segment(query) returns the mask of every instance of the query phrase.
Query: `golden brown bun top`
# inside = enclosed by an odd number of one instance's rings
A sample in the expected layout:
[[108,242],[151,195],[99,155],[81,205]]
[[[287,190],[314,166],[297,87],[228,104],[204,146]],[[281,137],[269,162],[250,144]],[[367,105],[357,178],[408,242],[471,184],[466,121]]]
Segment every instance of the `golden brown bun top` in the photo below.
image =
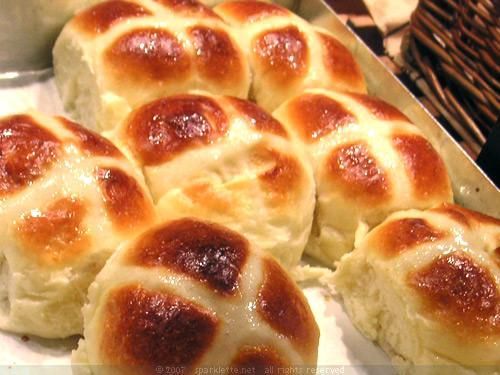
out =
[[229,125],[227,116],[223,109],[214,101],[207,97],[188,95],[180,95],[157,100],[139,108],[130,116],[127,122],[127,135],[131,142],[135,154],[144,165],[153,165],[165,162],[187,149],[201,146],[212,142],[225,135]]
[[147,104],[134,111],[126,121],[126,136],[136,157],[145,165],[154,165],[163,163],[190,149],[212,144],[225,136],[232,125],[234,118],[238,118],[254,131],[273,134],[286,137],[287,133],[279,122],[270,115],[256,105],[248,101],[232,97],[215,97],[193,94],[183,94],[160,99]]
[[123,22],[129,19],[152,16],[162,13],[162,9],[150,9],[149,5],[156,3],[164,7],[164,11],[175,15],[192,17],[209,18],[219,18],[210,8],[206,7],[195,0],[154,0],[150,1],[130,0],[108,0],[88,8],[77,14],[72,21],[78,29],[90,35],[102,34],[118,23]]
[[218,6],[217,9],[227,17],[235,21],[243,23],[256,22],[272,16],[293,16],[292,12],[285,8],[275,4],[261,2],[259,1],[236,0],[234,1],[228,1]]
[[[198,364],[203,356],[214,347],[214,342],[225,338],[218,335],[224,330],[223,326],[244,317],[213,313],[218,309],[234,309],[239,300],[251,298],[254,329],[264,329],[276,332],[282,340],[289,341],[292,347],[307,361],[315,361],[319,333],[314,318],[302,293],[279,264],[273,259],[255,251],[246,238],[237,233],[217,224],[189,218],[184,218],[163,224],[143,234],[135,241],[115,260],[126,266],[147,269],[152,278],[156,272],[164,278],[171,274],[191,280],[196,288],[201,287],[203,291],[195,302],[176,292],[143,286],[141,279],[134,283],[120,283],[107,293],[103,313],[100,354],[106,363],[142,366],[146,368],[160,364],[172,366],[184,366],[189,370]],[[242,345],[231,358],[223,358],[226,354],[217,352],[217,356],[229,361],[233,366],[259,366],[263,364],[288,364],[292,361],[269,339],[268,344],[255,344]],[[233,339],[252,342],[243,334],[232,332]],[[249,290],[247,284],[254,278],[260,281],[255,290]],[[249,262],[258,265],[253,274],[248,273]],[[245,333],[249,323],[243,320],[238,327]]]
[[[15,236],[22,248],[43,265],[55,265],[68,263],[95,246],[93,235],[86,225],[101,204],[116,233],[124,235],[152,220],[154,212],[149,194],[136,178],[123,168],[130,166],[120,151],[107,139],[79,125],[61,117],[51,118],[36,114],[23,114],[0,118],[0,147],[2,154],[0,165],[0,193],[4,203],[10,207],[12,199],[22,199],[19,206],[21,216],[15,221]],[[66,183],[65,188],[55,186],[53,180],[61,178]],[[33,194],[44,197],[27,204],[25,200],[31,201]],[[83,183],[92,186],[87,189],[82,187],[82,181],[93,181]],[[49,196],[41,190],[55,191]],[[32,211],[25,212],[27,205]],[[95,197],[94,188],[99,196]]]
[[384,146],[392,149],[402,165],[410,183],[413,196],[418,201],[435,200],[447,201],[451,195],[450,183],[444,162],[428,140],[412,125],[407,117],[393,106],[379,99],[363,94],[343,92],[330,92],[323,90],[311,90],[285,103],[275,114],[297,138],[301,142],[310,148],[325,149],[319,144],[323,142],[331,142],[331,149],[324,157],[322,164],[323,176],[333,188],[341,192],[344,196],[366,205],[382,205],[393,197],[393,184],[399,183],[392,171],[387,170],[372,153],[372,149],[377,146],[380,139]]
[[[451,204],[444,204],[417,215],[399,215],[390,219],[372,231],[365,240],[363,248],[370,249],[371,254],[387,262],[397,261],[406,257],[418,257],[418,267],[408,268],[406,276],[406,283],[413,291],[420,302],[425,315],[448,327],[456,336],[471,339],[492,339],[500,335],[500,268],[497,249],[500,245],[500,220]],[[429,258],[425,255],[428,251],[436,252]]]
[[34,119],[26,115],[18,115],[7,117],[0,120],[0,147],[2,151],[2,157],[0,161],[1,174],[0,175],[0,193],[2,197],[9,196],[40,178],[51,165],[56,162],[61,151],[60,146],[60,140],[50,131],[38,125]]
[[[190,151],[202,150],[203,148],[226,147],[232,148],[234,137],[245,138],[243,131],[250,137],[258,136],[261,140],[266,137],[287,139],[288,135],[281,123],[254,103],[233,97],[214,96],[195,94],[182,94],[159,99],[136,109],[127,119],[122,130],[123,141],[140,164],[147,167],[164,166]],[[269,142],[260,140],[243,155],[255,170],[259,171],[258,180],[262,188],[269,192],[268,197],[271,204],[286,204],[302,190],[306,178],[303,164],[300,158],[276,148]],[[186,193],[195,197],[198,191],[195,184]],[[201,194],[204,188],[200,184],[199,189]]]
[[[340,89],[355,92],[366,92],[364,77],[359,66],[348,49],[326,30],[314,27],[285,8],[273,4],[255,1],[241,0],[222,3],[213,10],[237,30],[241,29],[238,40],[245,48],[254,72],[254,81],[253,92],[258,103],[268,110],[274,110],[280,103],[306,88],[322,87]],[[277,96],[280,100],[272,97]]]
[[199,85],[200,80],[205,84],[220,91],[231,92],[233,86],[238,94],[247,95],[248,67],[245,57],[231,35],[227,26],[211,9],[193,0],[109,0],[90,7],[77,14],[67,27],[77,34],[86,43],[90,41],[91,50],[99,50],[108,86],[120,92],[133,90],[130,84],[140,85],[142,89],[159,90],[166,84],[178,84],[181,88],[183,83],[194,80],[193,86]]
[[139,285],[127,285],[113,291],[106,302],[104,314],[106,315],[101,347],[103,357],[112,364],[122,364],[128,366],[138,366],[146,368],[141,373],[151,373],[148,369],[161,364],[172,366],[193,366],[209,347],[213,340],[217,331],[218,320],[208,311],[202,307],[167,292],[156,292],[145,289]]
[[213,292],[229,296],[237,292],[241,271],[247,259],[249,245],[247,240],[240,235],[221,226],[185,219],[172,222],[162,228],[143,235],[128,255],[128,260],[131,264],[143,267],[164,267],[176,273],[180,273],[208,286]]

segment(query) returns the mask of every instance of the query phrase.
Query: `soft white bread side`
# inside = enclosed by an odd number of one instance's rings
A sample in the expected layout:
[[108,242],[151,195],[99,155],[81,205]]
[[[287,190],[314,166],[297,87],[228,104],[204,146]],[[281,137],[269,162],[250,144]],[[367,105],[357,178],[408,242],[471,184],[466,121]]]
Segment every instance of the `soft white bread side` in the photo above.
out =
[[82,333],[83,325],[81,310],[87,294],[87,289],[106,260],[120,243],[152,223],[155,217],[153,204],[141,175],[110,141],[68,120],[31,113],[0,118],[0,255],[0,329],[50,338],[59,338]]
[[257,250],[254,245],[241,235],[217,224],[186,218],[162,224],[144,233],[118,250],[107,263],[89,290],[89,302],[84,308],[85,330],[77,351],[73,353],[74,371],[78,374],[131,374],[138,375],[154,373],[156,366],[182,368],[184,374],[193,374],[197,368],[212,366],[219,368],[251,369],[257,373],[278,367],[302,366],[310,371],[316,368],[319,330],[304,295],[278,263],[270,256]]
[[314,201],[314,182],[311,167],[300,150],[294,146],[289,135],[278,121],[253,103],[241,99],[197,93],[172,96],[156,100],[136,109],[110,137],[132,157],[143,170],[157,207],[160,217],[167,219],[185,216],[194,216],[217,222],[241,233],[260,248],[271,253],[287,267],[295,266],[300,259],[308,239],[313,219]]
[[451,204],[446,204],[426,211],[410,210],[393,214],[383,223],[371,231],[353,252],[343,257],[334,276],[336,289],[343,298],[347,312],[358,329],[369,338],[378,342],[392,357],[401,374],[496,374],[500,373],[500,235],[500,220],[485,216]]
[[352,250],[356,236],[360,238],[372,227],[383,221],[391,212],[412,208],[425,209],[443,202],[452,202],[451,186],[444,163],[437,152],[417,127],[411,123],[405,115],[387,103],[375,98],[361,94],[336,92],[317,89],[307,91],[282,105],[274,114],[294,137],[295,141],[306,150],[314,170],[317,187],[317,203],[312,233],[306,250],[309,254],[330,265],[341,258],[343,254]]
[[232,31],[212,10],[195,1],[109,0],[91,7],[76,15],[65,27],[59,37],[53,50],[55,79],[65,108],[73,117],[89,127],[95,126],[99,129],[111,129],[121,122],[128,112],[140,105],[162,96],[183,92],[193,89],[202,89],[219,94],[230,95],[246,98],[250,87],[250,70],[245,57],[232,35]]
[[234,28],[238,40],[247,55],[253,73],[252,96],[260,106],[269,111],[274,110],[286,100],[300,93],[307,88],[331,88],[356,92],[366,92],[365,82],[360,68],[348,49],[326,30],[313,26],[287,9],[278,5],[246,0],[226,1],[213,10]]

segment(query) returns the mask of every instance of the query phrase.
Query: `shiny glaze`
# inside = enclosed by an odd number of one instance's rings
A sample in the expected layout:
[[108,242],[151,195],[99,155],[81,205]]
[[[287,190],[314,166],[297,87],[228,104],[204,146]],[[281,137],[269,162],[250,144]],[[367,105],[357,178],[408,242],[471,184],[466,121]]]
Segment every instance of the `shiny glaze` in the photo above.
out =
[[74,122],[62,117],[58,117],[58,119],[66,129],[73,133],[77,137],[80,149],[90,156],[94,156],[115,157],[119,158],[123,157],[122,153],[119,150],[112,142],[97,133],[90,130]]
[[110,0],[95,5],[77,14],[72,22],[81,30],[90,35],[97,35],[105,32],[118,23],[129,19],[147,16],[151,16],[152,14],[149,10],[136,3],[122,0]]
[[257,62],[258,70],[265,75],[267,79],[276,84],[287,85],[291,83],[296,79],[306,75],[309,63],[309,48],[305,37],[301,31],[295,26],[287,26],[279,29],[267,30],[256,36],[253,42],[252,50]]
[[189,74],[191,67],[191,59],[179,40],[171,33],[165,29],[153,28],[140,28],[131,30],[117,38],[107,49],[104,54],[104,61],[111,75],[120,82],[126,77],[127,81],[136,82],[144,84],[149,83],[167,82],[172,83],[183,79]]
[[186,218],[170,222],[150,231],[143,235],[129,255],[128,259],[129,263],[146,267],[164,267],[174,272],[186,275],[195,280],[204,284],[215,292],[224,295],[234,295],[238,289],[242,270],[248,256],[249,248],[248,240],[236,233],[219,225]]
[[347,126],[356,121],[356,117],[351,113],[340,103],[324,95],[318,94],[303,94],[291,101],[288,105],[289,116],[291,120],[290,122],[304,142],[311,143],[315,142],[335,131]]
[[195,95],[177,95],[149,103],[133,112],[127,121],[127,135],[129,144],[137,158],[145,165],[155,165],[163,163],[171,159],[177,155],[192,148],[209,144],[225,134],[229,125],[226,114],[218,104],[211,98]]
[[91,244],[91,240],[83,223],[87,210],[85,203],[75,198],[62,198],[50,204],[46,209],[40,210],[32,210],[29,214],[23,215],[16,228],[16,237],[21,243],[20,248],[27,252],[29,256],[33,256],[37,262],[45,266],[56,266],[63,265],[73,260],[80,255],[85,255]]
[[456,252],[451,254],[442,256],[415,272],[409,275],[408,282],[411,287],[415,289],[424,306],[426,313],[431,315],[452,329],[454,334],[470,340],[472,335],[482,337],[489,335],[500,335],[500,293],[491,273],[464,254]]
[[270,114],[257,105],[250,101],[233,97],[227,97],[227,99],[234,108],[257,130],[263,132],[267,132],[284,137],[288,136],[286,131],[281,123]]
[[27,115],[17,115],[0,119],[0,198],[14,193],[28,186],[43,176],[44,173],[56,162],[61,152],[61,145],[59,139],[48,130],[42,127],[31,117]]
[[430,199],[435,198],[444,200],[448,200],[451,195],[450,190],[450,184],[444,163],[438,153],[426,139],[419,135],[395,134],[392,139],[392,144],[400,155],[405,166],[408,176],[412,183],[413,192],[418,199]]
[[352,143],[343,145],[334,149],[329,155],[327,161],[327,177],[335,188],[341,191],[343,196],[359,203],[371,206],[383,204],[389,200],[391,196],[391,187],[387,173],[379,166],[375,157],[371,154],[367,145],[361,142],[359,143]]
[[200,26],[195,26],[189,29],[188,33],[193,45],[195,53],[195,65],[203,79],[215,82],[218,84],[230,85],[243,79],[244,73],[243,57],[233,42],[230,36],[224,30]]
[[264,260],[264,280],[259,290],[257,302],[257,310],[261,317],[265,321],[275,330],[289,339],[297,350],[307,357],[311,355],[319,336],[319,331],[316,325],[312,314],[305,298],[301,293],[293,282],[275,260],[268,258]]
[[121,365],[134,368],[134,374],[142,375],[154,373],[157,365],[185,367],[187,371],[198,362],[203,354],[210,346],[217,332],[218,321],[210,311],[200,306],[167,292],[161,292],[148,290],[138,285],[127,285],[116,289],[111,292],[104,306],[106,315],[102,329],[100,350],[106,364]]
[[105,207],[114,228],[121,231],[125,231],[139,227],[153,219],[153,209],[151,204],[147,197],[145,192],[136,180],[119,168],[115,167],[98,167],[96,173],[97,181],[103,197]]
[[403,113],[393,106],[386,102],[375,97],[362,94],[354,93],[345,93],[367,109],[372,115],[376,117],[380,120],[393,121],[400,121],[411,122]]
[[412,249],[419,245],[430,243],[446,238],[447,234],[433,227],[427,220],[420,218],[403,218],[397,220],[391,221],[382,225],[374,230],[370,238],[371,248],[375,248],[381,255],[387,258],[392,258],[397,256],[404,252]]

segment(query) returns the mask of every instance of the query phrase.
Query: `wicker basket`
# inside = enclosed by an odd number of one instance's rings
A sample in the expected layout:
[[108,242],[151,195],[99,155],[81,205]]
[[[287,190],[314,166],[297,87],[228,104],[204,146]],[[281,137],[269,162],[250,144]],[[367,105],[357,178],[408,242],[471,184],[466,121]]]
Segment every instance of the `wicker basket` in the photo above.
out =
[[409,51],[413,65],[419,70],[430,88],[433,96],[439,100],[442,114],[455,120],[450,122],[455,130],[472,149],[481,148],[492,129],[499,122],[500,105],[500,0],[420,0],[411,20]]

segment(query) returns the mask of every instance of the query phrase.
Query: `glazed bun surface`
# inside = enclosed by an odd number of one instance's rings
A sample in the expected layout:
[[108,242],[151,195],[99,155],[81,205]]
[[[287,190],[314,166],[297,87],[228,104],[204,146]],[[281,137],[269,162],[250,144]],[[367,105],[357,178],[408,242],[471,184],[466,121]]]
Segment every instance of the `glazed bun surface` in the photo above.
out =
[[135,110],[111,137],[126,150],[143,170],[162,219],[168,219],[186,216],[193,216],[217,222],[241,233],[263,250],[270,252],[287,267],[295,266],[300,259],[309,235],[313,218],[314,202],[314,183],[311,169],[300,149],[296,148],[280,122],[251,102],[236,98],[197,93],[172,96],[156,100]]
[[100,374],[114,373],[115,366],[127,369],[135,374],[150,374],[156,366],[182,367],[186,375],[206,366],[229,367],[305,366],[316,367],[319,331],[306,299],[281,266],[271,257],[256,250],[252,243],[236,232],[214,223],[188,218],[183,218],[162,224],[144,233],[115,253],[90,288],[88,305],[84,307],[85,335],[73,357],[75,368],[83,370],[88,363]]
[[294,137],[295,141],[305,149],[314,170],[317,188],[315,222],[306,252],[331,265],[353,248],[356,236],[362,237],[368,229],[384,220],[391,212],[412,208],[426,209],[442,202],[452,202],[451,184],[443,160],[419,129],[408,120],[405,115],[387,103],[373,97],[355,93],[336,92],[317,89],[307,91],[282,105],[274,114]]
[[[430,374],[467,373],[492,374],[500,368],[500,359],[498,348],[500,341],[500,220],[496,219],[450,204],[445,204],[426,211],[411,210],[391,215],[384,223],[372,230],[353,252],[347,255],[340,261],[335,277],[336,288],[342,296],[348,313],[356,326],[370,339],[378,341],[398,364],[419,365]],[[455,365],[450,368],[437,365]]]
[[195,89],[201,89],[220,94],[246,98],[250,87],[250,73],[247,61],[229,27],[209,8],[195,1],[163,0],[110,0],[98,4],[79,13],[67,24],[58,39],[53,52],[56,83],[66,110],[75,118],[83,122],[86,126],[107,129],[113,128],[134,108],[159,97]]
[[235,30],[239,42],[247,56],[253,73],[252,96],[260,106],[269,111],[276,109],[280,104],[308,88],[326,88],[365,93],[367,88],[360,68],[348,49],[344,46],[327,31],[310,24],[287,9],[278,5],[258,1],[236,0],[225,2],[213,9]]
[[35,113],[0,118],[0,212],[0,329],[51,338],[59,338],[81,333],[83,328],[81,310],[90,284],[106,260],[120,243],[150,224],[155,218],[154,207],[141,175],[110,141],[66,119],[49,117]]

